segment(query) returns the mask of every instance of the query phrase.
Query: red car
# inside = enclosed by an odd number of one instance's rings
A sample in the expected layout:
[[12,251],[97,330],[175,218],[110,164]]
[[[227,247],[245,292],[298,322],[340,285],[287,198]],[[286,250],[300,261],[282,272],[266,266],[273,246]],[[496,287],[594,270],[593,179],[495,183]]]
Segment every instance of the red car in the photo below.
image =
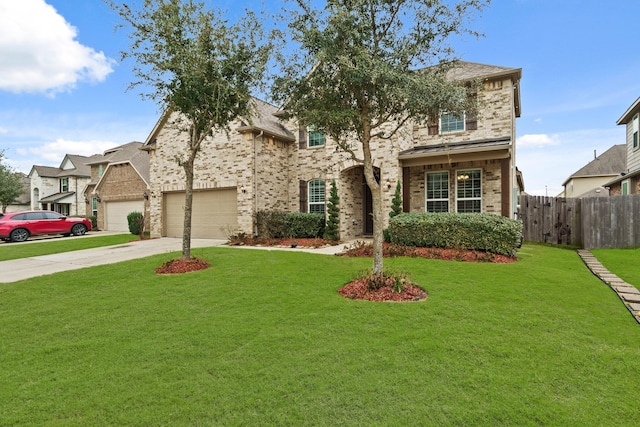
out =
[[78,236],[83,235],[91,229],[91,222],[88,218],[72,217],[68,217],[52,211],[28,211],[26,212],[0,213],[0,239],[9,241],[20,242],[27,240],[30,236],[52,234],[61,234],[67,236],[71,234]]

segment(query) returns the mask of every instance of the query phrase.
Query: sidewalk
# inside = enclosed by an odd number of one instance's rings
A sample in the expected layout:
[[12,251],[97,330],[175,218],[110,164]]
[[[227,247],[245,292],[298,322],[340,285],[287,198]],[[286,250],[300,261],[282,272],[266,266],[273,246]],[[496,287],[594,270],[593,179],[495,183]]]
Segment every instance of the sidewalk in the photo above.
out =
[[[138,240],[123,244],[41,256],[4,261],[0,261],[0,283],[9,283],[31,278],[55,273],[142,258],[158,254],[173,252],[180,252],[182,248],[182,238],[165,238]],[[344,247],[352,243],[348,242],[343,244],[321,248],[256,247],[252,246],[231,246],[230,248],[278,251],[290,251],[305,252],[332,255],[343,251]],[[227,241],[220,239],[192,239],[191,248],[223,246]]]

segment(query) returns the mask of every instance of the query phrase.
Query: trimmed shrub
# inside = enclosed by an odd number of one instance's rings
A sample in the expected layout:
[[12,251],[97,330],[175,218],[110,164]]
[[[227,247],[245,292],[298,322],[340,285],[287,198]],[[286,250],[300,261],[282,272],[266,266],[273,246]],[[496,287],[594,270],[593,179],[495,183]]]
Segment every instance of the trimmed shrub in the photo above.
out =
[[333,179],[331,185],[330,197],[327,204],[328,218],[326,224],[324,232],[324,238],[328,240],[332,240],[336,241],[339,240],[339,198],[337,189],[335,179]]
[[128,226],[130,233],[136,235],[143,236],[144,230],[144,217],[142,213],[134,211],[127,215]]
[[295,238],[313,238],[322,237],[323,235],[325,224],[325,217],[323,214],[311,213],[289,213],[285,215],[288,228],[288,237]]
[[522,232],[522,222],[493,214],[447,213],[404,213],[391,218],[388,231],[391,243],[400,245],[484,251],[514,257],[521,242]]
[[85,217],[91,221],[92,229],[95,230],[97,229],[97,216],[93,215],[88,215]]
[[287,213],[282,211],[274,211],[262,210],[264,211],[259,211],[254,214],[254,219],[256,227],[257,235],[264,238],[280,238],[287,237],[287,228],[286,217]]
[[325,225],[325,217],[323,214],[301,213],[288,213],[280,211],[258,211],[254,217],[258,236],[262,238],[315,238],[322,237]]

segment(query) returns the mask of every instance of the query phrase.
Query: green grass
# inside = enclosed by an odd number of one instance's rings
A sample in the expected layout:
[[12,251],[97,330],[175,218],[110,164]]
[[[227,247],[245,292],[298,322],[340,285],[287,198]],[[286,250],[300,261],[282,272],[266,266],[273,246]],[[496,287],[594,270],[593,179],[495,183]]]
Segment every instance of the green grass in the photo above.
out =
[[629,283],[640,289],[640,268],[638,268],[638,260],[640,260],[640,248],[634,249],[607,249],[591,250],[592,254],[611,272]]
[[85,426],[89,425],[170,426],[202,425],[427,426],[639,425],[640,327],[612,291],[589,272],[574,251],[527,245],[521,249],[518,264],[478,264],[405,258],[386,260],[388,269],[410,272],[410,278],[430,292],[427,301],[416,303],[375,303],[342,299],[336,290],[370,265],[371,260],[288,252],[219,248],[193,249],[193,254],[212,263],[208,270],[185,275],[155,276],[152,269],[178,254],[169,254],[36,278],[0,286],[0,425]]
[[11,243],[4,242],[0,243],[0,261],[46,255],[98,247],[116,245],[138,239],[138,237],[131,234],[118,234],[118,235],[92,236],[78,238],[70,237],[68,238],[64,237],[48,240],[35,242]]

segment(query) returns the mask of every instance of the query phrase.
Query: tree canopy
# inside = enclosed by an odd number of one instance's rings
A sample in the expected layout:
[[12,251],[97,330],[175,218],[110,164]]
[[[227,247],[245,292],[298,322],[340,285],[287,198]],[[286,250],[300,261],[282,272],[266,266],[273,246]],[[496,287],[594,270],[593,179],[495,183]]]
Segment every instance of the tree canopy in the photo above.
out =
[[269,54],[269,47],[261,33],[260,21],[249,11],[234,25],[223,18],[221,12],[206,9],[203,3],[192,0],[143,0],[142,4],[135,7],[109,0],[112,8],[118,12],[123,21],[130,29],[131,48],[123,53],[123,59],[129,58],[134,61],[133,69],[137,80],[131,83],[131,88],[139,86],[143,88],[142,96],[154,100],[169,118],[172,111],[178,113],[177,119],[165,125],[175,127],[189,134],[184,156],[176,159],[186,173],[185,211],[183,241],[183,258],[190,258],[191,218],[194,161],[205,138],[221,131],[228,132],[230,123],[237,118],[249,119],[253,107],[251,89],[260,84]]
[[24,188],[19,176],[7,165],[3,162],[4,156],[4,152],[0,150],[0,212],[4,213],[9,205],[15,202],[24,192]]
[[438,0],[328,0],[324,9],[315,9],[307,0],[297,0],[298,8],[289,15],[288,24],[293,40],[300,45],[299,54],[292,55],[283,75],[274,82],[274,96],[282,101],[289,116],[322,129],[354,160],[364,165],[364,174],[373,197],[374,237],[374,274],[382,274],[382,232],[383,218],[380,186],[375,175],[370,142],[390,139],[409,122],[422,123],[431,115],[444,111],[458,113],[474,109],[475,99],[468,94],[476,89],[447,78],[447,71],[456,66],[454,51],[448,43],[452,35],[477,34],[466,28],[472,16],[488,4],[490,0],[461,0],[457,2]]

